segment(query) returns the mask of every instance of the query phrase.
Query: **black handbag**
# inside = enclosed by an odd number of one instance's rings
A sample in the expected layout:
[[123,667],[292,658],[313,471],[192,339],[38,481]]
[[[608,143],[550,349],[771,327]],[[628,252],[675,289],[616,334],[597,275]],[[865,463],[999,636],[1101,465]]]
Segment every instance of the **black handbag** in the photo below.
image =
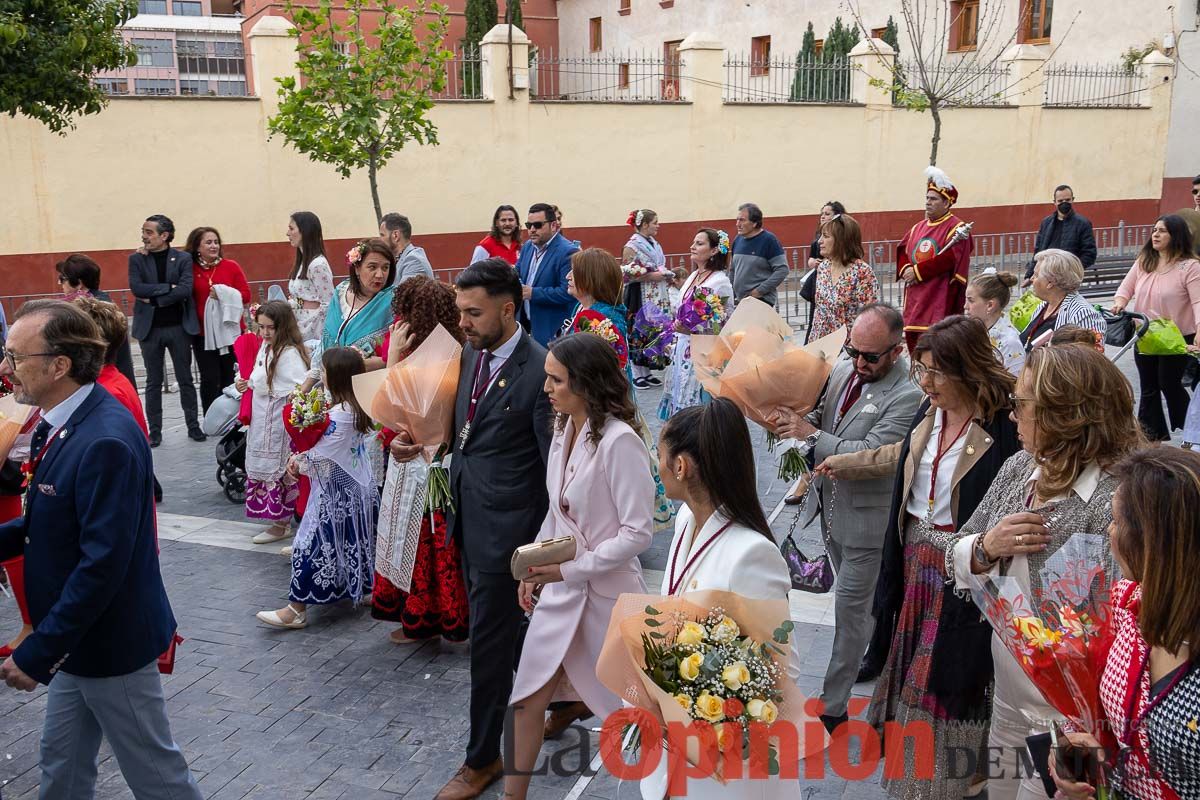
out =
[[812,269],[804,276],[800,290],[800,296],[809,303],[815,303],[815,289],[817,269]]
[[1125,314],[1106,317],[1106,330],[1104,338],[1104,344],[1122,348],[1133,339],[1135,334],[1135,326],[1133,317]]

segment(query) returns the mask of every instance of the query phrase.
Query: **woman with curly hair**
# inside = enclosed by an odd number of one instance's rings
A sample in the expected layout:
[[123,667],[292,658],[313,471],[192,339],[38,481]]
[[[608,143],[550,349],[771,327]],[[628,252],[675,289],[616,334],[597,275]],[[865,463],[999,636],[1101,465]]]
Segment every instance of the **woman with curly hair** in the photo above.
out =
[[535,541],[574,537],[575,555],[562,563],[529,568],[518,585],[518,603],[531,616],[510,701],[515,759],[505,780],[504,797],[524,798],[543,738],[545,709],[556,699],[581,700],[600,720],[621,708],[621,701],[598,681],[595,668],[618,595],[647,592],[638,556],[652,544],[655,487],[643,441],[633,427],[636,413],[628,383],[612,348],[595,336],[575,334],[553,341],[545,361],[545,391],[556,414],[555,432],[547,462],[547,485],[551,506]]
[[[1029,354],[1016,386],[1013,415],[1024,451],[1009,458],[967,524],[961,529],[946,561],[960,593],[971,588],[970,573],[1012,577],[1026,597],[1040,597],[1048,562],[1073,536],[1087,534],[1088,559],[1103,568],[1106,580],[1113,583],[1121,574],[1108,546],[1107,533],[1113,518],[1112,500],[1119,483],[1114,466],[1145,442],[1133,413],[1133,389],[1117,367],[1093,348],[1074,346],[1037,347]],[[995,672],[988,746],[991,753],[1022,753],[1027,737],[1048,732],[1059,714],[1048,704],[997,635],[991,635],[991,649]],[[1041,781],[1007,765],[1000,776],[989,775],[988,796],[994,800],[1045,797]]]
[[668,373],[658,411],[660,419],[665,421],[682,408],[707,402],[711,398],[701,387],[695,375],[691,358],[690,333],[715,332],[712,328],[704,331],[691,330],[680,311],[695,299],[696,294],[701,290],[720,298],[723,308],[716,321],[716,330],[732,311],[734,303],[732,283],[726,271],[730,256],[730,241],[727,233],[711,228],[703,228],[696,234],[690,248],[692,271],[681,287],[680,304],[676,309],[675,336],[672,348],[671,367]]
[[[447,537],[444,511],[424,512],[423,464],[413,461],[401,462],[389,457],[378,524],[372,614],[377,619],[401,623],[401,627],[391,633],[392,642],[402,644],[440,637],[455,643],[467,640],[469,613],[459,547]],[[453,288],[424,276],[413,277],[396,286],[390,308],[396,320],[375,353],[391,367],[412,353],[441,324],[459,343],[463,341]],[[398,432],[385,429],[380,433],[385,448],[389,450]],[[413,547],[408,539],[414,534],[418,539]]]

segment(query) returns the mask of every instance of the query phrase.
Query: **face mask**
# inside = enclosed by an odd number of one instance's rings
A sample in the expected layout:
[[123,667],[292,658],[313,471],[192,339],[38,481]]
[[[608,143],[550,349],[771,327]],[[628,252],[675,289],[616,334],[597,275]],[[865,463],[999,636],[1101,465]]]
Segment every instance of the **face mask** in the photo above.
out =
[[1058,211],[1065,216],[1069,214],[1072,209],[1072,203],[1069,201],[1062,201],[1057,206]]

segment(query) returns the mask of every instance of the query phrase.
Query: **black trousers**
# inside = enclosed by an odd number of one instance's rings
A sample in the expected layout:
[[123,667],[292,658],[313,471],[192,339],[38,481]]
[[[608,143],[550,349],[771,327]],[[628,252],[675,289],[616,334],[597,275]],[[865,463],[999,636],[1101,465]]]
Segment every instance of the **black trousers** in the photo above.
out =
[[499,758],[502,733],[509,699],[513,688],[515,666],[518,662],[524,613],[517,603],[517,582],[507,573],[485,573],[471,567],[463,550],[463,570],[467,588],[470,619],[470,657],[471,691],[469,712],[470,730],[465,762],[472,769],[482,769]]
[[162,390],[166,353],[170,353],[178,384],[180,401],[188,431],[199,429],[198,419],[197,398],[191,370],[191,337],[179,326],[161,327],[152,327],[148,335],[140,343],[146,374],[145,404],[149,431],[151,435],[161,435],[162,423]]
[[200,401],[201,413],[207,413],[209,408],[225,387],[233,384],[236,360],[232,349],[223,354],[216,350],[206,350],[204,346],[204,335],[193,336],[192,346],[195,359],[200,375]]
[[[1140,395],[1137,416],[1147,436],[1153,441],[1169,440],[1171,431],[1181,429],[1184,425],[1190,399],[1182,383],[1182,378],[1192,356],[1188,355],[1164,356],[1153,356],[1143,355],[1135,351],[1135,364],[1139,375]],[[1196,339],[1194,334],[1183,337],[1189,345]],[[1166,402],[1167,416],[1163,411],[1164,398]],[[1169,418],[1170,427],[1166,424]]]

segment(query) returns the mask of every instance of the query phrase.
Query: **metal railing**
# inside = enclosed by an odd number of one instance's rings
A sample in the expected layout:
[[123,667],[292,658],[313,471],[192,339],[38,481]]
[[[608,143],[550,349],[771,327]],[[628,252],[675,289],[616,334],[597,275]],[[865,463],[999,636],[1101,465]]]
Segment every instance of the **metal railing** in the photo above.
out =
[[680,101],[680,61],[677,57],[668,59],[661,55],[634,52],[618,53],[595,53],[582,56],[563,56],[550,49],[537,49],[530,59],[530,97],[535,102],[567,101],[668,103]]
[[1007,67],[991,64],[979,64],[947,62],[939,65],[929,65],[909,60],[897,61],[896,70],[896,81],[911,91],[921,91],[922,75],[926,77],[925,83],[948,95],[942,99],[945,105],[957,107],[1002,107],[1010,104],[1006,97],[1009,75]]
[[100,73],[93,80],[94,84],[111,96],[199,96],[242,97],[250,95],[246,66],[247,55],[240,40],[138,38],[129,40],[138,51],[138,63],[128,68]]
[[764,59],[754,55],[748,56],[728,56],[724,64],[726,72],[723,99],[726,103],[821,103],[834,104],[851,102],[851,65],[847,58],[825,60],[819,57],[792,58],[772,56]]
[[432,95],[433,100],[475,100],[483,98],[482,74],[483,59],[480,47],[459,44],[452,47],[453,56],[446,63],[446,82],[443,90]]
[[[990,267],[1023,275],[1025,267],[1033,256],[1036,231],[973,235],[972,276]],[[1121,222],[1117,226],[1094,228],[1099,259],[1117,263],[1124,261],[1131,265],[1138,252],[1149,238],[1153,224],[1129,224]],[[809,245],[784,247],[790,267],[788,277],[779,288],[778,310],[795,326],[806,325],[809,306],[799,295],[801,280],[808,270]],[[880,283],[882,300],[903,307],[903,286],[896,281],[897,239],[864,242],[864,258],[872,267]],[[56,293],[36,293],[0,297],[6,317],[10,319],[21,304],[29,300],[62,297]],[[271,280],[249,281],[253,302],[265,302],[271,285],[278,285],[286,294],[288,282],[286,276]],[[136,300],[128,289],[109,290],[110,299],[127,314],[132,314]],[[686,252],[666,255],[667,269],[687,268],[691,258]],[[452,283],[463,267],[434,269],[435,279]],[[344,275],[333,278],[335,285],[346,279]]]
[[1132,108],[1141,106],[1145,84],[1145,76],[1140,68],[1128,69],[1121,65],[1050,64],[1045,69],[1045,106],[1064,108]]

